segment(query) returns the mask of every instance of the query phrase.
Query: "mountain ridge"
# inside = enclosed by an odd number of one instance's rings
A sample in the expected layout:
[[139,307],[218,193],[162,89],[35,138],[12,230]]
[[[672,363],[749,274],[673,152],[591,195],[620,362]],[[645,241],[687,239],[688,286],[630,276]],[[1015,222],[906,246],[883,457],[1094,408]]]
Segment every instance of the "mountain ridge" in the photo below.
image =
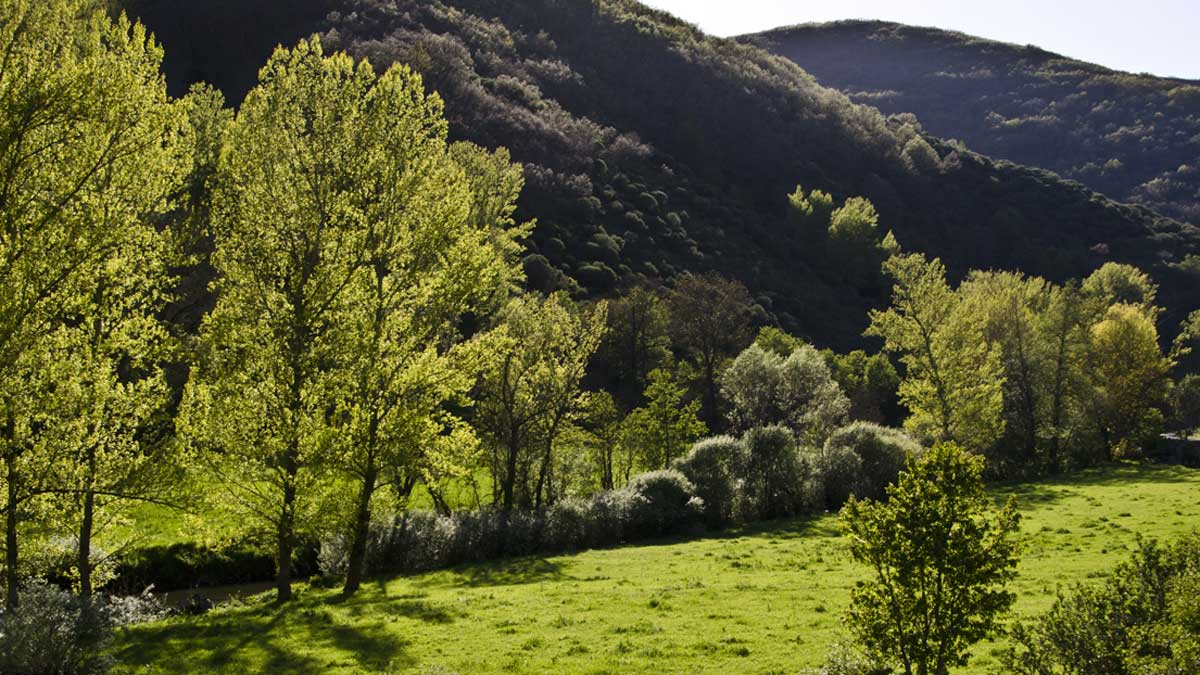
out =
[[274,43],[289,43],[310,33],[320,33],[327,44],[384,67],[393,62],[409,63],[445,100],[453,138],[492,147],[505,145],[525,167],[527,186],[518,215],[539,220],[525,264],[534,288],[563,288],[592,298],[635,283],[666,283],[682,272],[716,270],[748,284],[761,308],[760,321],[776,322],[820,344],[845,348],[861,343],[867,310],[886,304],[888,285],[881,277],[852,282],[819,240],[824,232],[804,232],[788,216],[787,197],[797,186],[828,191],[838,200],[867,195],[880,211],[882,230],[894,230],[903,246],[943,257],[957,276],[972,268],[1015,268],[1057,280],[1086,274],[1109,259],[1139,264],[1154,273],[1175,316],[1197,302],[1180,291],[1189,279],[1168,264],[1200,251],[1200,231],[1141,207],[1118,204],[1044,171],[996,161],[926,133],[914,119],[889,118],[826,87],[794,63],[737,40],[712,38],[676,18],[628,0],[565,4],[547,0],[431,0],[311,0],[257,3],[250,9],[230,0],[129,0],[125,6],[157,32],[167,51],[165,70],[177,93],[193,79],[209,79],[237,102]]

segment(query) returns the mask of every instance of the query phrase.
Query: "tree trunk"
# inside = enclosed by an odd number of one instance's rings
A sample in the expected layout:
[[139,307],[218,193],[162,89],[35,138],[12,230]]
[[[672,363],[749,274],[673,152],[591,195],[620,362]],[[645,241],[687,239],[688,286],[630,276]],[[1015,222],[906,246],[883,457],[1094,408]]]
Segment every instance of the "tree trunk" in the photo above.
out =
[[293,546],[296,492],[295,479],[297,472],[295,450],[289,452],[287,459],[285,484],[283,490],[283,503],[277,529],[277,574],[276,579],[277,603],[283,603],[290,601],[292,597],[291,578],[291,561]]
[[356,513],[346,579],[343,589],[343,595],[349,596],[353,594],[360,588],[365,566],[365,556],[370,524],[370,506],[377,479],[377,472],[373,462],[370,462],[364,475],[362,487]]
[[93,592],[91,580],[92,568],[90,557],[91,551],[91,542],[93,526],[95,494],[90,489],[85,491],[83,509],[83,514],[79,532],[78,555],[78,564],[80,579],[80,597],[86,600],[90,598]]
[[79,533],[77,565],[80,577],[80,596],[85,599],[89,599],[93,592],[91,581],[92,566],[90,560],[94,518],[95,495],[94,491],[95,469],[96,460],[94,447],[87,447],[87,471],[85,488],[83,498],[83,510]]
[[6,588],[5,607],[8,612],[12,612],[17,608],[19,601],[18,544],[17,527],[18,523],[17,504],[17,493],[18,479],[15,455],[10,445],[5,456],[7,491],[6,511],[5,556],[5,584]]

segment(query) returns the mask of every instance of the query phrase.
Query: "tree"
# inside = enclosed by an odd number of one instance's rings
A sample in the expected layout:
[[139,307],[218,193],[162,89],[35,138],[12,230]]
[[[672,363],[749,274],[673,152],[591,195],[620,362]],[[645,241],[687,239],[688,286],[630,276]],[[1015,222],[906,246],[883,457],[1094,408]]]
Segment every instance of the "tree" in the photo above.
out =
[[1200,428],[1200,375],[1189,374],[1175,385],[1172,394],[1172,406],[1176,422],[1179,426],[1182,437],[1187,438],[1195,434]]
[[1110,262],[1099,268],[1082,283],[1082,291],[1084,295],[1096,301],[1101,313],[1108,307],[1117,304],[1136,305],[1156,319],[1159,311],[1156,306],[1157,286],[1150,277],[1133,266]]
[[911,460],[897,483],[889,488],[887,502],[863,501],[851,497],[841,516],[853,559],[872,568],[872,579],[856,584],[847,618],[851,630],[869,653],[899,666],[906,675],[945,675],[953,666],[966,666],[970,646],[996,632],[1000,616],[1009,609],[1016,597],[1003,587],[1014,578],[1019,544],[1014,540],[1020,524],[1014,497],[1003,508],[996,511],[982,481],[983,459],[944,442],[933,447],[921,460]]
[[1092,409],[1095,423],[1112,455],[1118,457],[1131,455],[1162,430],[1171,361],[1162,354],[1153,320],[1140,306],[1118,304],[1109,308],[1103,319],[1092,327],[1088,361],[1089,372],[1093,382],[1093,396]]
[[376,77],[367,63],[356,64],[345,54],[327,58],[315,37],[290,50],[278,48],[261,72],[259,85],[248,94],[231,129],[218,171],[219,188],[214,198],[216,304],[200,328],[203,349],[187,390],[181,425],[194,440],[212,448],[210,467],[224,482],[235,509],[273,532],[277,565],[276,588],[279,602],[291,599],[291,557],[319,480],[318,469],[325,467],[339,424],[330,413],[351,385],[344,366],[354,341],[349,312],[357,298],[347,291],[365,265],[370,214],[379,208],[376,197],[395,176],[381,171],[376,125],[386,124],[387,116],[372,113]]
[[698,416],[700,410],[699,401],[685,402],[686,390],[676,381],[672,372],[664,369],[657,369],[650,374],[650,383],[645,395],[647,402],[645,407],[634,410],[625,420],[622,436],[622,443],[642,456],[644,469],[659,470],[668,468],[675,459],[684,455],[690,446],[709,430]]
[[755,339],[754,343],[767,352],[786,358],[805,342],[778,328],[769,326],[761,329]]
[[113,21],[95,4],[65,0],[13,0],[0,9],[0,52],[5,55],[0,75],[0,274],[0,448],[4,466],[6,531],[5,544],[6,606],[17,605],[19,522],[31,501],[48,486],[36,478],[43,468],[57,466],[57,459],[40,454],[51,445],[39,436],[51,428],[40,398],[52,394],[54,362],[46,337],[64,307],[80,300],[88,285],[79,283],[80,275],[104,266],[139,225],[168,209],[167,196],[175,189],[183,154],[183,110],[168,98],[160,69],[162,51],[142,27],[123,18]]
[[607,375],[611,381],[612,389],[627,406],[634,407],[642,403],[641,397],[648,383],[648,374],[670,358],[670,340],[668,336],[668,318],[666,309],[658,294],[652,290],[638,286],[609,304],[608,327],[600,352],[608,366]]
[[1179,331],[1173,343],[1172,356],[1184,373],[1193,373],[1200,374],[1200,310],[1191,313],[1180,326]]
[[722,375],[722,392],[731,405],[731,418],[734,428],[744,432],[756,427],[783,425],[790,429],[804,442],[819,446],[832,430],[844,422],[849,408],[849,402],[833,378],[823,357],[810,345],[801,345],[786,358],[765,351],[755,343],[738,356]]
[[834,379],[850,401],[849,418],[855,420],[900,425],[902,418],[898,396],[900,377],[888,356],[883,353],[869,355],[860,349],[840,356],[831,350],[823,350],[822,355],[828,364]]
[[908,372],[900,387],[900,399],[912,412],[905,426],[920,437],[945,441],[952,440],[975,450],[987,449],[1003,432],[1003,373],[999,351],[984,338],[985,317],[969,304],[962,303],[946,282],[945,269],[939,260],[928,261],[920,254],[892,256],[885,264],[885,269],[895,280],[892,307],[885,311],[872,311],[868,334],[884,338],[886,351],[899,354]]
[[[466,422],[448,410],[449,404],[465,402],[473,383],[472,369],[464,362],[460,324],[468,313],[488,313],[516,282],[519,247],[513,237],[528,234],[528,228],[514,228],[512,214],[522,183],[520,169],[512,164],[505,150],[492,154],[464,144],[448,148],[441,99],[425,94],[421,78],[404,66],[393,66],[377,78],[364,62],[355,69],[354,84],[336,96],[358,98],[341,101],[358,130],[359,158],[355,179],[370,189],[352,197],[360,235],[352,243],[362,246],[361,263],[342,292],[344,309],[339,330],[345,352],[341,365],[350,383],[337,391],[338,439],[333,465],[351,477],[358,492],[350,529],[350,546],[344,593],[353,594],[361,584],[374,495],[384,475],[397,477],[396,484],[412,485],[406,478],[418,475],[426,478],[462,469],[464,458],[479,445]],[[334,69],[346,57],[334,57],[308,67]],[[305,61],[321,59],[319,52],[312,52]]]
[[997,465],[1008,464],[1019,469],[1030,468],[1042,462],[1038,456],[1039,440],[1044,434],[1045,395],[1052,389],[1045,376],[1056,372],[1049,362],[1052,350],[1044,349],[1045,338],[1041,333],[1044,324],[1038,320],[1045,311],[1050,299],[1050,284],[1039,278],[1027,278],[1020,273],[998,272],[973,272],[958,290],[964,302],[983,316],[983,336],[999,353],[1003,379],[1004,436],[993,456]]
[[586,409],[582,417],[581,424],[585,432],[587,445],[600,490],[606,491],[615,489],[619,483],[623,485],[629,480],[633,465],[633,453],[622,443],[621,434],[623,418],[612,396],[603,390],[590,396]]
[[544,299],[533,296],[513,298],[501,316],[501,321],[480,346],[486,355],[479,387],[476,424],[487,444],[495,492],[493,500],[505,509],[537,507],[554,502],[555,492],[552,482],[555,440],[568,423],[585,408],[589,397],[579,389],[588,364],[603,337],[607,306],[603,303],[585,312],[560,293]]
[[1045,420],[1050,441],[1046,465],[1052,469],[1061,468],[1066,441],[1080,432],[1076,421],[1083,416],[1080,410],[1087,385],[1083,365],[1086,361],[1088,339],[1085,301],[1076,283],[1070,283],[1061,288],[1052,288],[1046,308],[1039,320],[1039,331],[1044,337],[1042,348],[1046,352],[1042,359],[1048,366]]
[[715,274],[700,275],[690,274],[681,278],[667,299],[671,322],[670,330],[675,342],[692,360],[698,370],[702,404],[700,417],[712,431],[722,427],[718,394],[720,370],[727,359],[750,343],[750,321],[752,301],[746,288],[738,282],[725,279]]
[[101,524],[115,519],[121,506],[140,501],[163,503],[179,478],[167,410],[172,396],[161,367],[173,346],[167,327],[155,316],[163,309],[172,278],[166,272],[170,258],[165,239],[150,224],[129,224],[121,248],[101,264],[80,271],[75,302],[65,306],[50,339],[52,357],[61,364],[54,370],[54,405],[46,407],[47,444],[61,444],[72,461],[60,465],[52,491],[60,496],[58,514],[73,526],[77,542],[76,569],[81,597],[91,597],[93,586],[92,541]]

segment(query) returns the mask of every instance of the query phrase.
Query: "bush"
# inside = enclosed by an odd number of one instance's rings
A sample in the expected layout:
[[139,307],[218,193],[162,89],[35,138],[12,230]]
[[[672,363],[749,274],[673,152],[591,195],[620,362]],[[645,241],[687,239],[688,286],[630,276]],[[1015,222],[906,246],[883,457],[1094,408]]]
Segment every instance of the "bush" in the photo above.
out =
[[705,521],[710,527],[719,527],[734,522],[737,515],[736,502],[739,481],[747,460],[746,448],[738,439],[728,436],[720,436],[697,442],[685,457],[676,460],[673,467],[684,475],[694,487],[696,496],[703,500]]
[[739,512],[746,521],[764,520],[797,515],[803,512],[807,505],[805,485],[809,477],[810,470],[800,454],[793,434],[785,427],[773,426],[753,429],[744,436],[743,441],[747,453],[740,497]]
[[863,473],[863,461],[853,449],[840,445],[836,445],[811,453],[810,458],[812,466],[811,493],[816,495],[824,509],[832,511],[839,510],[842,506],[857,489],[856,485]]
[[661,470],[642,474],[633,478],[625,489],[641,497],[642,501],[634,500],[629,517],[629,531],[640,537],[652,537],[693,531],[701,524],[703,513],[703,501],[696,496],[695,489],[683,474],[675,470]]
[[86,602],[62,589],[42,582],[31,582],[21,588],[19,609],[9,614],[0,609],[0,672],[10,675],[85,675],[107,672],[112,662],[104,653],[112,637],[114,622],[110,608],[103,602]]
[[860,498],[881,499],[886,496],[886,487],[895,481],[910,459],[920,452],[921,446],[903,431],[889,428],[866,422],[858,422],[839,429],[832,434],[825,444],[825,453],[830,455],[836,448],[852,451],[860,460],[859,475],[852,482],[854,495]]

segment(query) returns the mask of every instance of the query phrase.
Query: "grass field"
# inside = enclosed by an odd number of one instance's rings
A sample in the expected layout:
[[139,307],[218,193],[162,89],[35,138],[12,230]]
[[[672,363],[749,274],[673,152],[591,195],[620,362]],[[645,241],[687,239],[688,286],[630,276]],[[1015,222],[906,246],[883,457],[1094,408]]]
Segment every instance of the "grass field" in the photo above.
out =
[[[355,598],[344,602],[335,590],[301,588],[298,601],[280,611],[260,597],[243,606],[221,608],[201,618],[180,618],[135,628],[121,635],[116,650],[121,673],[351,673],[438,672],[479,673],[791,673],[820,662],[841,633],[840,622],[852,583],[865,573],[847,557],[833,516],[768,525],[690,542],[671,542],[543,559],[526,559],[371,583]],[[1123,466],[1081,473],[1061,480],[996,488],[997,498],[1015,493],[1021,501],[1025,550],[1016,587],[1018,616],[1048,608],[1059,585],[1102,576],[1129,553],[1138,536],[1169,538],[1200,526],[1200,471],[1174,467]],[[968,673],[993,672],[1002,643],[980,644]]]

